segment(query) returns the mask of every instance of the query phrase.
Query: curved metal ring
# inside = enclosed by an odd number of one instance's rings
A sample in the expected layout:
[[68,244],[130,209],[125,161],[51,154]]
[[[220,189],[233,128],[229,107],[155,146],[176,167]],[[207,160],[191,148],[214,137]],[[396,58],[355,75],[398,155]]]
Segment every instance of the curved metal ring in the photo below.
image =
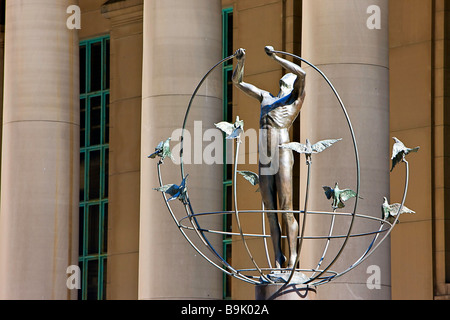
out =
[[[372,220],[375,222],[380,222],[381,226],[378,230],[359,233],[354,233],[350,235],[351,238],[375,235],[389,231],[392,224],[380,218],[360,214],[356,214],[357,218]],[[194,230],[194,228],[182,223],[186,220],[194,217],[199,218],[214,215],[221,215],[234,214],[234,211],[217,211],[215,212],[206,212],[193,214],[192,217],[186,216],[182,218],[178,221],[180,227],[187,230]],[[342,239],[347,237],[347,234],[328,235],[303,236],[303,240],[314,240],[337,239]],[[238,212],[241,214],[258,213],[274,212],[279,213],[287,212],[291,213],[304,214],[304,211],[294,211],[272,210],[243,210]],[[204,229],[200,228],[199,231],[205,232],[213,234],[232,236],[241,236],[241,233],[209,229]],[[308,214],[313,215],[330,215],[334,217],[338,216],[345,217],[352,217],[352,213],[343,213],[308,211]],[[270,238],[269,234],[242,233],[245,237],[262,238]],[[388,228],[381,228],[385,223]],[[286,239],[286,234],[281,237]],[[296,238],[300,239],[301,235]]]

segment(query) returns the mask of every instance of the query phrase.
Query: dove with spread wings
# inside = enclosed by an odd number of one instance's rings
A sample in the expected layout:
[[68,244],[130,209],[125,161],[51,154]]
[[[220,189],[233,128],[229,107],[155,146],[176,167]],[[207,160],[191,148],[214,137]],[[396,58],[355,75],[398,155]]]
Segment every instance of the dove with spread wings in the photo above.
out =
[[172,184],[168,184],[157,188],[153,188],[153,190],[163,192],[171,196],[167,201],[168,202],[173,200],[178,199],[184,203],[185,203],[186,199],[187,190],[186,185],[186,180],[189,175],[186,175],[183,179],[180,185]]
[[283,149],[289,149],[305,155],[308,163],[311,161],[311,155],[319,153],[330,147],[335,143],[343,139],[331,139],[323,140],[318,142],[313,145],[312,146],[309,140],[310,139],[306,139],[306,144],[302,144],[297,142],[292,142],[280,145],[279,147]]
[[[382,211],[383,219],[384,219],[390,223],[393,224],[395,220],[397,215],[405,213],[414,214],[415,212],[408,208],[404,206],[402,206],[402,208],[400,212],[399,211],[401,204],[397,203],[391,204],[389,204],[386,197],[384,197],[384,201],[382,205]],[[399,222],[397,219],[397,223]]]
[[407,155],[412,152],[416,152],[421,148],[419,147],[411,148],[405,147],[405,146],[398,138],[394,137],[392,138],[395,142],[393,146],[392,152],[392,156],[391,158],[392,162],[391,173],[394,168],[399,162],[406,161],[405,159],[406,155]]
[[323,188],[327,197],[327,199],[333,199],[332,203],[332,207],[333,209],[344,208],[345,206],[344,202],[354,197],[358,194],[354,191],[350,189],[339,189],[337,181],[334,188],[329,187],[327,186],[323,186]]
[[235,123],[229,123],[225,121],[220,122],[215,124],[216,127],[221,130],[227,135],[225,139],[234,139],[238,138],[241,133],[242,132],[243,132],[244,125],[244,121],[239,119],[239,115],[238,117],[237,115]]

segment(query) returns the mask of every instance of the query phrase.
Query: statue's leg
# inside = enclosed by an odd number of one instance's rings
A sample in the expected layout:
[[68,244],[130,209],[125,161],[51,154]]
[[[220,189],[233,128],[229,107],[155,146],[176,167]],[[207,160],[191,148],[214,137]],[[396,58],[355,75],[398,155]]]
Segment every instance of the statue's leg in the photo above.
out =
[[[275,268],[282,268],[283,263],[286,259],[282,253],[281,246],[281,230],[277,215],[277,213],[267,213],[267,217],[269,222],[270,232],[274,250],[275,258]],[[265,209],[270,210],[277,210],[277,203],[276,188],[275,177],[272,175],[261,175],[259,179],[260,188],[260,192],[264,203]]]
[[[280,150],[280,158],[279,170],[276,176],[276,182],[278,193],[278,197],[281,210],[293,210],[292,199],[292,182],[293,156],[291,150]],[[290,255],[289,253],[288,268],[293,268],[297,255],[298,223],[292,211],[287,213],[283,213],[283,222],[287,237]]]

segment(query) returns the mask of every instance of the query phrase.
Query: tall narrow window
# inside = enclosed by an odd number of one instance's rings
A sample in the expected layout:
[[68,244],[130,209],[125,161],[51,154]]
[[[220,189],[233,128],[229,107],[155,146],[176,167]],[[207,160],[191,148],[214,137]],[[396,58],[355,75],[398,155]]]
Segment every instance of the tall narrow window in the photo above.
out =
[[80,139],[80,199],[79,222],[79,264],[82,274],[82,287],[78,295],[79,300],[103,300],[106,296],[107,229],[108,213],[108,174],[109,152],[109,51],[110,43],[109,36],[103,37],[80,42],[80,114],[81,118]]
[[[223,65],[223,120],[229,122],[234,122],[232,108],[232,91],[233,87],[232,80],[233,64],[231,59]],[[233,12],[232,8],[227,8],[222,10],[223,36],[223,58],[227,57],[233,54]],[[232,164],[227,164],[226,160],[227,150],[226,151],[227,145],[224,143],[223,190],[223,211],[232,211]],[[225,235],[223,239],[223,247],[224,257],[229,264],[231,264],[231,236]],[[231,299],[231,276],[224,274],[223,295],[224,299]],[[232,232],[231,215],[224,215],[224,232]]]

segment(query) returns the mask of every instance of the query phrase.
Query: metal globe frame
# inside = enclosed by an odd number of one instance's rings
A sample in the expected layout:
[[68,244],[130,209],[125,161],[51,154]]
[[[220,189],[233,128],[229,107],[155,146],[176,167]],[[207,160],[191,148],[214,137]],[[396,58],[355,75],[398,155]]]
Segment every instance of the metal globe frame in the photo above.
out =
[[[238,197],[236,184],[240,138],[236,139],[235,157],[233,175],[233,181],[234,211],[203,212],[199,213],[194,212],[188,193],[183,203],[185,214],[182,218],[177,218],[166,194],[162,192],[163,199],[176,226],[187,241],[198,254],[213,266],[224,273],[237,279],[255,285],[260,285],[275,282],[267,275],[275,271],[288,272],[290,276],[284,285],[290,284],[296,272],[309,273],[308,280],[301,284],[314,287],[328,283],[352,270],[368,258],[390,234],[398,220],[406,199],[409,181],[409,163],[404,159],[406,171],[405,184],[402,201],[394,221],[391,223],[385,219],[356,213],[360,190],[360,166],[357,142],[350,118],[339,94],[327,76],[316,66],[303,58],[287,52],[279,51],[273,51],[275,53],[292,57],[308,65],[321,75],[332,91],[345,117],[352,138],[356,168],[356,195],[353,211],[348,213],[337,212],[315,211],[308,210],[308,202],[310,187],[311,162],[307,162],[307,180],[303,210],[266,210],[262,204],[262,210],[239,210],[237,204]],[[265,215],[270,212],[279,213],[291,212],[302,217],[302,225],[299,229],[297,259],[294,265],[297,267],[304,240],[325,240],[325,246],[316,267],[307,269],[297,268],[273,268],[271,262],[266,239],[270,237],[265,231]],[[237,269],[230,265],[213,246],[206,234],[237,236],[241,238],[247,253],[253,265],[251,268]],[[330,269],[339,258],[344,250],[350,238],[357,237],[369,237],[373,237],[367,249],[362,252],[359,258],[342,271],[335,271]],[[204,217],[215,215],[234,215],[236,219],[238,232],[231,232],[202,228],[199,220]],[[180,157],[181,179],[186,178],[183,156],[184,136],[189,115],[194,100],[201,86],[213,70],[235,57],[233,54],[214,65],[203,77],[198,84],[191,97],[187,108],[182,127]],[[309,215],[317,215],[332,216],[329,231],[327,235],[304,236],[306,220]],[[245,238],[262,238],[264,245],[268,267],[261,268],[254,258]],[[244,233],[240,218],[240,214],[260,214],[262,219],[262,232],[258,234]],[[353,226],[356,218],[371,220],[380,224],[377,230],[367,232],[352,234]],[[326,266],[322,266],[330,244],[333,239],[343,239],[342,244],[332,260]],[[334,234],[335,222],[337,217],[349,217],[350,221],[347,232],[342,234]],[[187,231],[194,231],[203,245],[213,256],[215,261],[206,255],[200,247],[188,236]],[[160,160],[157,165],[157,173],[160,186],[164,186],[161,169],[162,162]]]

